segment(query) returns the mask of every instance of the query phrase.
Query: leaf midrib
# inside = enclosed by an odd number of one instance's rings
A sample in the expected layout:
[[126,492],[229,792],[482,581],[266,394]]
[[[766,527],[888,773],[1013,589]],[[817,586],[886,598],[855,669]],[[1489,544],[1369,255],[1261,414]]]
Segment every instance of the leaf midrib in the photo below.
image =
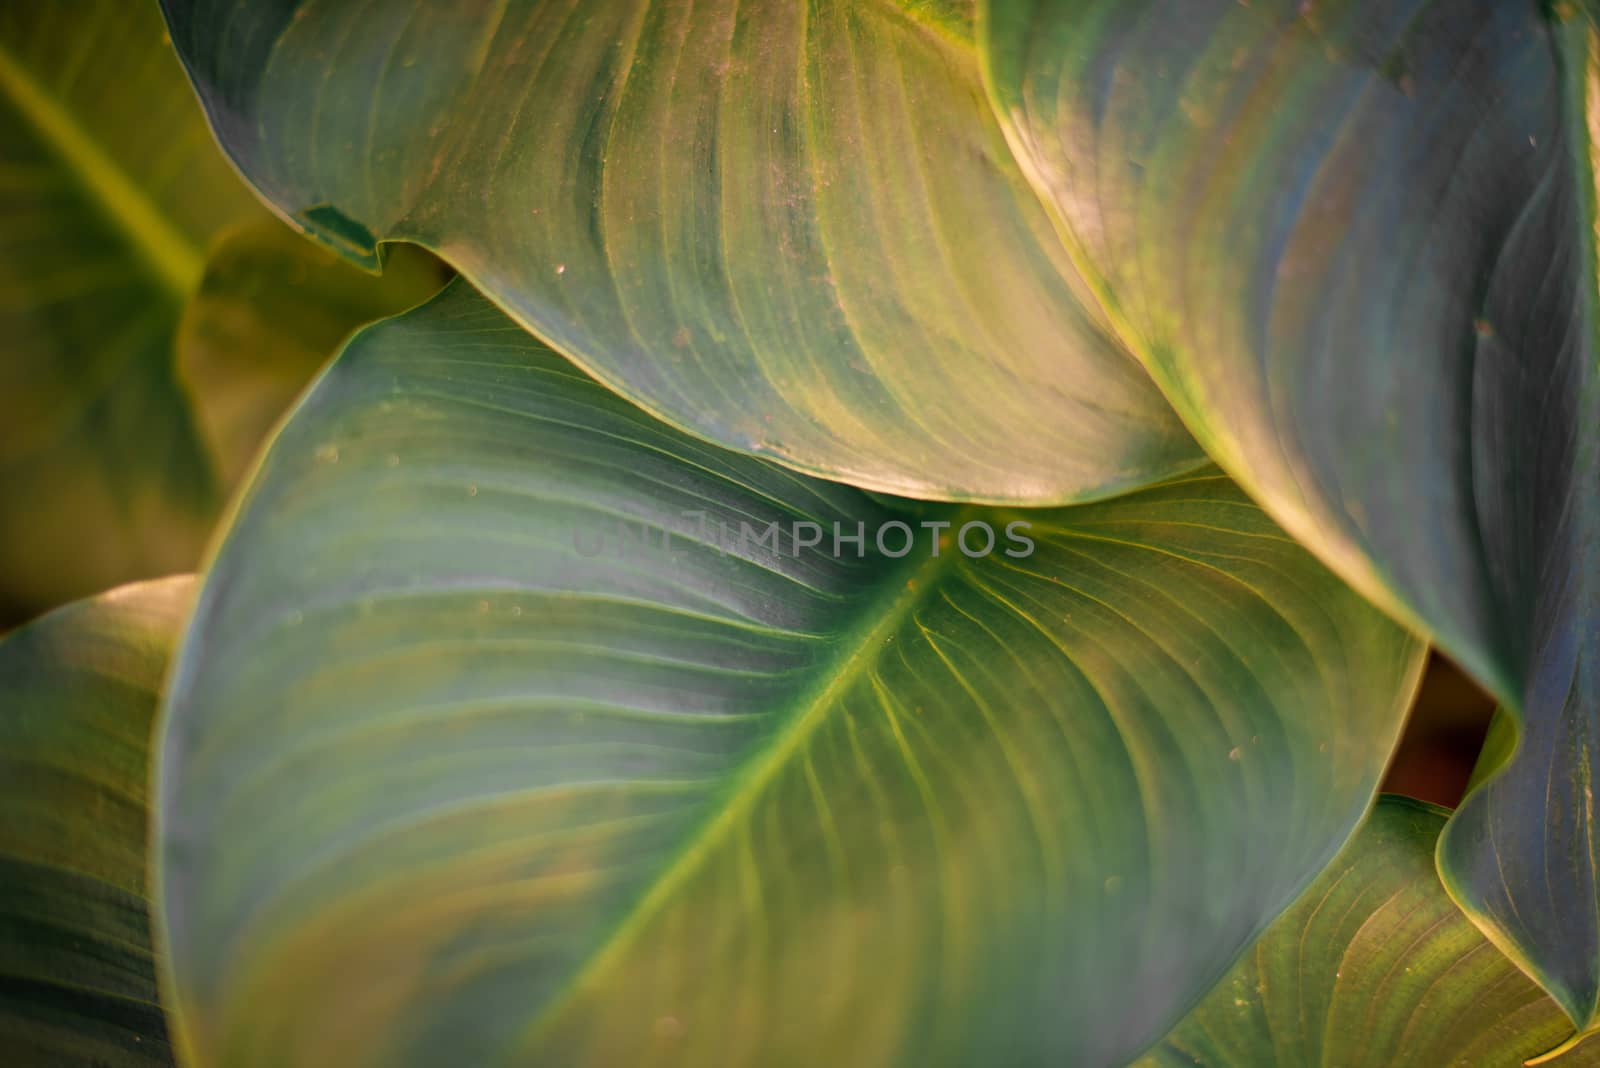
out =
[[[874,660],[873,654],[906,622],[934,588],[945,569],[961,555],[951,547],[912,566],[897,570],[884,580],[888,593],[875,599],[861,617],[872,621],[861,635],[843,640],[833,661],[818,669],[819,683],[795,702],[799,709],[764,748],[748,757],[722,802],[684,841],[670,865],[662,871],[597,946],[559,992],[541,1010],[523,1034],[532,1041],[560,1018],[566,1008],[597,986],[609,968],[621,958],[650,923],[665,908],[764,793],[766,788],[825,722],[838,699]],[[951,529],[957,529],[978,509],[968,506],[951,515]]]
[[175,226],[119,164],[104,151],[69,112],[40,84],[21,62],[0,41],[0,89],[44,143],[49,146],[111,220],[126,235],[167,290],[184,298],[195,289],[203,272],[204,260],[199,248]]

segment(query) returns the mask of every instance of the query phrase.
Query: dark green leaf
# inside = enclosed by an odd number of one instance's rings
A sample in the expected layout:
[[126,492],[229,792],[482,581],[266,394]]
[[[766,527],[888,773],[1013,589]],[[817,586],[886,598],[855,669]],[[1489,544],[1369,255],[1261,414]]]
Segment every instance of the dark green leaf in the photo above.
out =
[[[1227,480],[1210,471],[1102,504],[1033,512],[933,506],[908,514],[858,491],[707,445],[653,420],[557,358],[461,282],[426,307],[358,334],[275,439],[218,554],[170,690],[162,761],[161,864],[181,1013],[200,1064],[739,1064],[1118,1063],[1159,1035],[1336,850],[1368,804],[1420,667],[1420,647],[1292,543]],[[620,547],[616,523],[675,529],[670,552]],[[910,522],[915,549],[892,560],[875,543],[880,523]],[[781,525],[778,550],[737,539],[739,522]],[[824,530],[824,547],[795,552],[789,533],[808,521]],[[1029,522],[1033,553],[1005,536],[1011,522]],[[936,556],[927,522],[953,522]],[[833,523],[866,545],[832,544]]]
[[[1434,847],[1448,811],[1403,798],[1384,797],[1342,853],[1166,1039],[1138,1063],[1146,1068],[1511,1068],[1557,1047],[1572,1031],[1563,1009],[1484,938],[1447,896],[1434,869]],[[1545,1062],[1565,1068],[1600,1064],[1600,1042],[1592,1042]]]
[[14,1065],[170,1066],[172,1058],[157,992],[145,885],[148,758],[152,724],[164,669],[194,590],[188,576],[136,584],[58,610],[0,640],[0,903],[0,1059]]
[[1203,457],[1135,361],[1112,341],[1008,149],[984,98],[967,15],[958,4],[719,2],[689,8],[644,2],[346,3],[168,0],[172,32],[224,144],[258,189],[341,253],[371,264],[378,239],[411,239],[439,252],[517,319],[644,408],[725,446],[776,457],[794,468],[881,490],[944,499],[1058,503],[1100,496],[1198,466]]
[[1586,1029],[1600,1021],[1600,858],[1592,784],[1600,766],[1600,372],[1591,100],[1598,100],[1593,26],[1569,5],[1525,0],[1255,0],[1106,0],[1068,4],[990,0],[980,21],[992,97],[1029,175],[1057,212],[1062,233],[1128,347],[1139,355],[1210,452],[1296,537],[1364,592],[1429,634],[1527,724],[1519,754],[1465,803],[1444,836],[1440,867],[1458,900]]

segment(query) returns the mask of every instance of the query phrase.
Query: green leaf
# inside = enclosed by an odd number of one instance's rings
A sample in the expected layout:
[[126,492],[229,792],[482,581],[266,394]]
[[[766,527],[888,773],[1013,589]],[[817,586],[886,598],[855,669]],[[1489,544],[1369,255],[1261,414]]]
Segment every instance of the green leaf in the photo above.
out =
[[219,240],[196,294],[184,310],[177,347],[177,373],[212,461],[224,485],[233,485],[242,477],[271,428],[303,388],[356,326],[398,313],[436,293],[445,279],[439,262],[417,248],[401,247],[388,256],[381,280],[355,270],[272,219],[236,227]]
[[[1448,811],[1404,798],[1386,796],[1341,854],[1172,1033],[1138,1063],[1145,1068],[1272,1068],[1392,1068],[1403,1064],[1436,1068],[1508,1068],[1556,1048],[1572,1031],[1562,1009],[1489,942],[1458,910],[1440,885],[1433,863],[1434,847]],[[1545,1062],[1559,1066],[1600,1065],[1600,1043],[1587,1043]]]
[[217,150],[180,67],[163,41],[163,26],[155,5],[119,0],[8,4],[0,10],[0,330],[6,346],[0,364],[0,531],[0,624],[125,581],[192,567],[219,502],[213,479],[172,374],[172,341],[182,303],[200,279],[206,245],[219,228],[235,220],[264,214]]
[[1139,0],[1066,4],[989,0],[979,21],[989,87],[1010,139],[1125,343],[1140,356],[1206,448],[1295,537],[1361,590],[1429,635],[1526,724],[1518,755],[1465,802],[1445,834],[1439,857],[1448,886],[1494,941],[1532,972],[1584,1030],[1600,1022],[1600,858],[1593,791],[1600,745],[1600,357],[1591,100],[1596,100],[1594,28],[1569,5],[1520,2]]
[[218,150],[151,3],[77,1],[70,4],[10,4],[0,14],[0,330],[7,344],[0,372],[0,626],[119,582],[194,567],[225,496],[287,404],[355,326],[415,305],[443,281],[438,264],[417,249],[399,254],[381,281],[334,260],[269,217]]
[[1198,466],[1204,458],[1135,361],[1113,342],[1007,148],[985,98],[962,4],[704,4],[688,9],[634,2],[451,4],[166,0],[171,31],[224,146],[266,198],[348,257],[372,264],[378,240],[412,240],[440,253],[515,318],[620,393],[669,422],[721,444],[873,489],[954,501],[1063,502],[1103,496]]
[[26,1065],[169,1065],[173,1063],[157,992],[145,885],[148,757],[152,723],[163,673],[196,584],[185,575],[133,585],[64,607],[0,639],[0,871],[0,1045],[7,1063]]
[[[1296,546],[1213,470],[1104,503],[1044,512],[927,505],[919,513],[682,435],[585,378],[459,281],[428,306],[359,333],[275,437],[219,549],[168,692],[162,747],[159,858],[178,1005],[197,1064],[738,1064],[1117,1063],[1157,1037],[1337,849],[1368,804],[1420,669],[1421,648]],[[777,548],[738,535],[780,524]]]

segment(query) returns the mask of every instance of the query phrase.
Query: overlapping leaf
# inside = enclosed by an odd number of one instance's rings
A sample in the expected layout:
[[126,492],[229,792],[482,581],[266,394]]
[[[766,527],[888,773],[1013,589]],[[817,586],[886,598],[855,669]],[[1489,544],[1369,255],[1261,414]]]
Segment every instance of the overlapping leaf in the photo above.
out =
[[9,3],[0,10],[0,368],[0,617],[21,617],[123,581],[192,567],[218,502],[215,483],[172,374],[173,339],[182,303],[200,279],[206,243],[221,227],[241,218],[265,215],[216,149],[152,6],[120,0],[74,0],[63,3]]
[[[1561,1008],[1490,943],[1458,910],[1440,885],[1433,864],[1434,847],[1447,811],[1391,795],[1382,799],[1344,851],[1186,1019],[1139,1063],[1146,1068],[1512,1068],[1557,1048],[1572,1030]],[[1571,1067],[1600,1064],[1600,1043],[1584,1043],[1543,1063]]]
[[1126,343],[1142,358],[1211,453],[1291,532],[1365,592],[1422,627],[1527,723],[1520,751],[1504,773],[1467,800],[1444,836],[1440,865],[1454,893],[1504,948],[1527,966],[1584,1028],[1600,1020],[1600,928],[1593,782],[1600,745],[1600,346],[1597,341],[1594,27],[1575,5],[1482,0],[1120,1],[1068,4],[990,0],[980,20],[990,89],[1011,141]]
[[381,282],[359,272],[272,219],[233,229],[219,240],[196,294],[183,311],[177,348],[177,376],[221,483],[233,486],[244,473],[271,428],[310,379],[357,325],[393,315],[425,299],[442,285],[445,276],[438,261],[415,248],[401,247],[388,257]]
[[195,586],[188,576],[138,584],[60,609],[0,640],[0,971],[0,1049],[10,1065],[170,1066],[172,1057],[156,987],[145,882],[149,742],[161,679]]
[[910,514],[856,490],[707,445],[653,420],[556,357],[462,283],[425,307],[359,334],[276,437],[216,558],[169,691],[162,752],[160,860],[179,1008],[199,1064],[421,1064],[535,1059],[550,1064],[1117,1063],[1157,1036],[1340,845],[1371,796],[1419,668],[1420,646],[1320,567],[1219,474],[1206,472],[1103,504],[1031,512],[930,505]]
[[169,0],[165,5],[174,37],[224,144],[266,197],[346,254],[370,262],[379,238],[413,239],[441,253],[517,319],[644,408],[716,442],[870,488],[942,499],[1032,502],[1082,500],[1196,467],[1202,456],[1135,361],[1112,342],[1005,144],[984,97],[962,4],[723,2],[693,6],[624,2],[451,4]]
[[[414,304],[439,284],[435,266],[421,252],[404,258],[389,278],[378,281],[331,260],[269,218],[218,151],[151,3],[74,0],[68,3],[8,4],[0,14],[0,291],[0,485],[0,626],[122,581],[193,567],[225,493],[272,422],[346,333],[359,324]],[[200,298],[183,329],[182,374],[176,373],[181,314],[198,289]],[[209,264],[208,250],[230,224],[241,227]]]

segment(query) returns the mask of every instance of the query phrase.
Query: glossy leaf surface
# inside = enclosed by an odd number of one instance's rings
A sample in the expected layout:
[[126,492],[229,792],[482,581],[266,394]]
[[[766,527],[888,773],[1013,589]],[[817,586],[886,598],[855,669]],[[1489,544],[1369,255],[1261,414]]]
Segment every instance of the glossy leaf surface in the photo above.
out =
[[868,488],[950,500],[1060,502],[1100,496],[1198,466],[1203,457],[1135,361],[1110,340],[1037,200],[1013,161],[983,94],[967,13],[960,4],[722,2],[689,6],[626,2],[454,4],[167,0],[168,22],[224,146],[267,198],[349,257],[371,263],[379,239],[409,239],[436,250],[518,320],[645,409],[713,441]]
[[990,91],[1010,139],[1125,341],[1144,361],[1207,448],[1288,530],[1363,591],[1422,628],[1526,723],[1518,756],[1465,802],[1444,837],[1440,869],[1459,900],[1586,1028],[1600,1019],[1600,924],[1593,783],[1600,740],[1600,357],[1595,276],[1595,32],[1577,5],[1465,0],[1447,2],[1162,0],[1063,4],[990,0],[980,20]]
[[[1444,892],[1434,867],[1434,848],[1448,811],[1404,798],[1386,795],[1339,856],[1172,1033],[1138,1063],[1146,1068],[1512,1068],[1555,1049],[1571,1032],[1571,1024],[1557,1004],[1484,938]],[[1600,1043],[1585,1043],[1544,1063],[1566,1068],[1600,1064]]]
[[[1335,851],[1359,818],[1388,756],[1420,665],[1420,646],[1323,569],[1214,470],[1099,505],[1036,512],[926,505],[918,512],[704,443],[654,421],[547,350],[461,282],[427,306],[358,334],[276,438],[219,552],[169,691],[162,752],[161,865],[179,1005],[198,1064],[740,1064],[1119,1063],[1160,1034]],[[739,538],[741,521],[757,534],[778,523],[778,546]]]
[[135,584],[58,610],[0,639],[0,971],[0,1048],[7,1063],[22,1065],[170,1066],[172,1056],[157,993],[146,889],[147,780],[151,730],[163,673],[193,594],[194,581],[188,576]]

